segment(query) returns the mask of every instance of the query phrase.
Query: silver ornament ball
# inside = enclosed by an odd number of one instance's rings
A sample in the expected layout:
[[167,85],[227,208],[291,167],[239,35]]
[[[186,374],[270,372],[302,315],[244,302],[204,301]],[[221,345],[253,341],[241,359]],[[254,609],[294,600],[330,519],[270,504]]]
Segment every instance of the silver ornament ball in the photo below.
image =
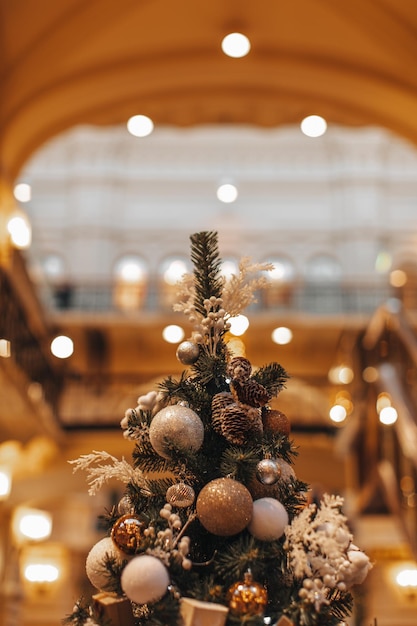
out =
[[192,341],[188,340],[181,343],[178,347],[176,353],[177,358],[182,364],[187,365],[191,365],[195,363],[198,359],[200,351],[199,349],[199,345]]
[[256,476],[259,481],[264,485],[272,485],[276,483],[279,479],[281,475],[281,469],[278,463],[274,459],[266,458],[260,461],[257,465],[256,470]]

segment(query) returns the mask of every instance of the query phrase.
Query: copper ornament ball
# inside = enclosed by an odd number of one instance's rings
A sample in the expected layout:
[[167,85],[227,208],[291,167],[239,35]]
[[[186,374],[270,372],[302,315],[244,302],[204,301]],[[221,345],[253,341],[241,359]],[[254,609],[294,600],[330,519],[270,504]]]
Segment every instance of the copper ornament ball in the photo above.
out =
[[288,437],[291,431],[291,427],[290,422],[288,418],[285,414],[278,410],[272,409],[268,409],[262,412],[262,417],[263,427],[265,432],[271,432],[284,435]]
[[140,544],[143,537],[143,532],[146,527],[146,523],[135,514],[128,513],[118,519],[113,526],[111,533],[111,538],[118,549],[127,554],[135,554]]
[[235,583],[229,588],[227,596],[229,601],[229,606],[231,614],[239,617],[246,616],[254,616],[263,614],[267,605],[268,597],[266,588],[262,585],[254,581],[251,572],[249,571],[245,573],[243,581]]
[[247,526],[251,519],[253,507],[253,500],[247,488],[241,483],[230,478],[220,478],[207,483],[199,493],[196,504],[196,508],[197,516],[204,528],[215,535],[222,536],[231,536],[240,532]]

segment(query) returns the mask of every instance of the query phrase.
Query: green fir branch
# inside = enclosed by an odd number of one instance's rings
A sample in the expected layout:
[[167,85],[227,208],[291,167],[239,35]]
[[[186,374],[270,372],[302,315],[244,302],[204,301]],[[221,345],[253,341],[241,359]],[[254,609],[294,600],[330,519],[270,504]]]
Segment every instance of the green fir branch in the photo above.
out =
[[271,398],[277,396],[282,389],[284,389],[287,381],[290,377],[284,368],[278,363],[274,362],[263,366],[253,373],[253,377],[255,380],[266,388]]
[[195,299],[194,304],[195,308],[202,316],[206,316],[206,310],[204,306],[204,300],[214,296],[219,299],[222,293],[223,283],[220,275],[221,261],[218,249],[218,237],[217,232],[211,231],[207,231],[194,234],[190,237],[191,245],[191,259],[194,267]]

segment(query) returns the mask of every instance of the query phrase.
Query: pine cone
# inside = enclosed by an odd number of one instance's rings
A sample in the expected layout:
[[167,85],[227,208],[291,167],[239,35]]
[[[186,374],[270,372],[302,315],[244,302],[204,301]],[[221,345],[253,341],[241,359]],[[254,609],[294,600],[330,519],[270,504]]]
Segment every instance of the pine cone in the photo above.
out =
[[237,380],[241,382],[248,380],[251,374],[252,370],[251,364],[247,358],[239,356],[233,358],[228,365],[226,371],[227,375],[233,380]]
[[237,380],[233,380],[230,385],[231,391],[236,402],[239,402],[254,407],[260,407],[265,405],[270,400],[270,396],[265,387],[253,379],[250,379],[243,383]]
[[247,442],[252,437],[256,437],[262,434],[262,423],[260,410],[247,406],[245,407],[234,403],[224,408],[222,412],[221,429],[221,434],[231,443],[237,445],[241,445]]
[[222,416],[224,408],[233,403],[234,403],[233,397],[230,392],[220,392],[213,397],[211,406],[212,410],[212,426],[215,431],[221,434],[221,430]]

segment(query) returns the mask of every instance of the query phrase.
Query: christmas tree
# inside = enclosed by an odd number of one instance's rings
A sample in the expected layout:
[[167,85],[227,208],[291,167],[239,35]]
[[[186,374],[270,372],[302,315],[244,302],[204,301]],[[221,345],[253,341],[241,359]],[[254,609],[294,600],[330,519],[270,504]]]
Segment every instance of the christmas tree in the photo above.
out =
[[138,407],[128,409],[121,422],[124,437],[132,444],[132,462],[95,451],[70,462],[87,473],[91,496],[114,477],[123,483],[123,495],[116,506],[104,516],[109,531],[87,554],[86,573],[96,592],[91,599],[79,599],[64,623],[74,626],[223,626],[272,624],[280,626],[329,626],[339,624],[352,610],[351,586],[362,583],[370,567],[369,558],[354,544],[340,496],[325,495],[319,503],[309,503],[307,484],[297,479],[292,466],[297,452],[290,438],[290,424],[286,415],[269,405],[285,388],[289,377],[283,366],[275,362],[254,369],[246,356],[233,354],[228,344],[230,320],[254,302],[257,291],[265,286],[269,265],[253,264],[247,257],[241,260],[238,274],[227,279],[222,277],[217,232],[202,232],[191,236],[191,258],[195,271],[181,280],[176,310],[185,313],[193,327],[192,336],[177,347],[177,358],[186,367],[178,380],[168,377],[155,389],[138,398]]

